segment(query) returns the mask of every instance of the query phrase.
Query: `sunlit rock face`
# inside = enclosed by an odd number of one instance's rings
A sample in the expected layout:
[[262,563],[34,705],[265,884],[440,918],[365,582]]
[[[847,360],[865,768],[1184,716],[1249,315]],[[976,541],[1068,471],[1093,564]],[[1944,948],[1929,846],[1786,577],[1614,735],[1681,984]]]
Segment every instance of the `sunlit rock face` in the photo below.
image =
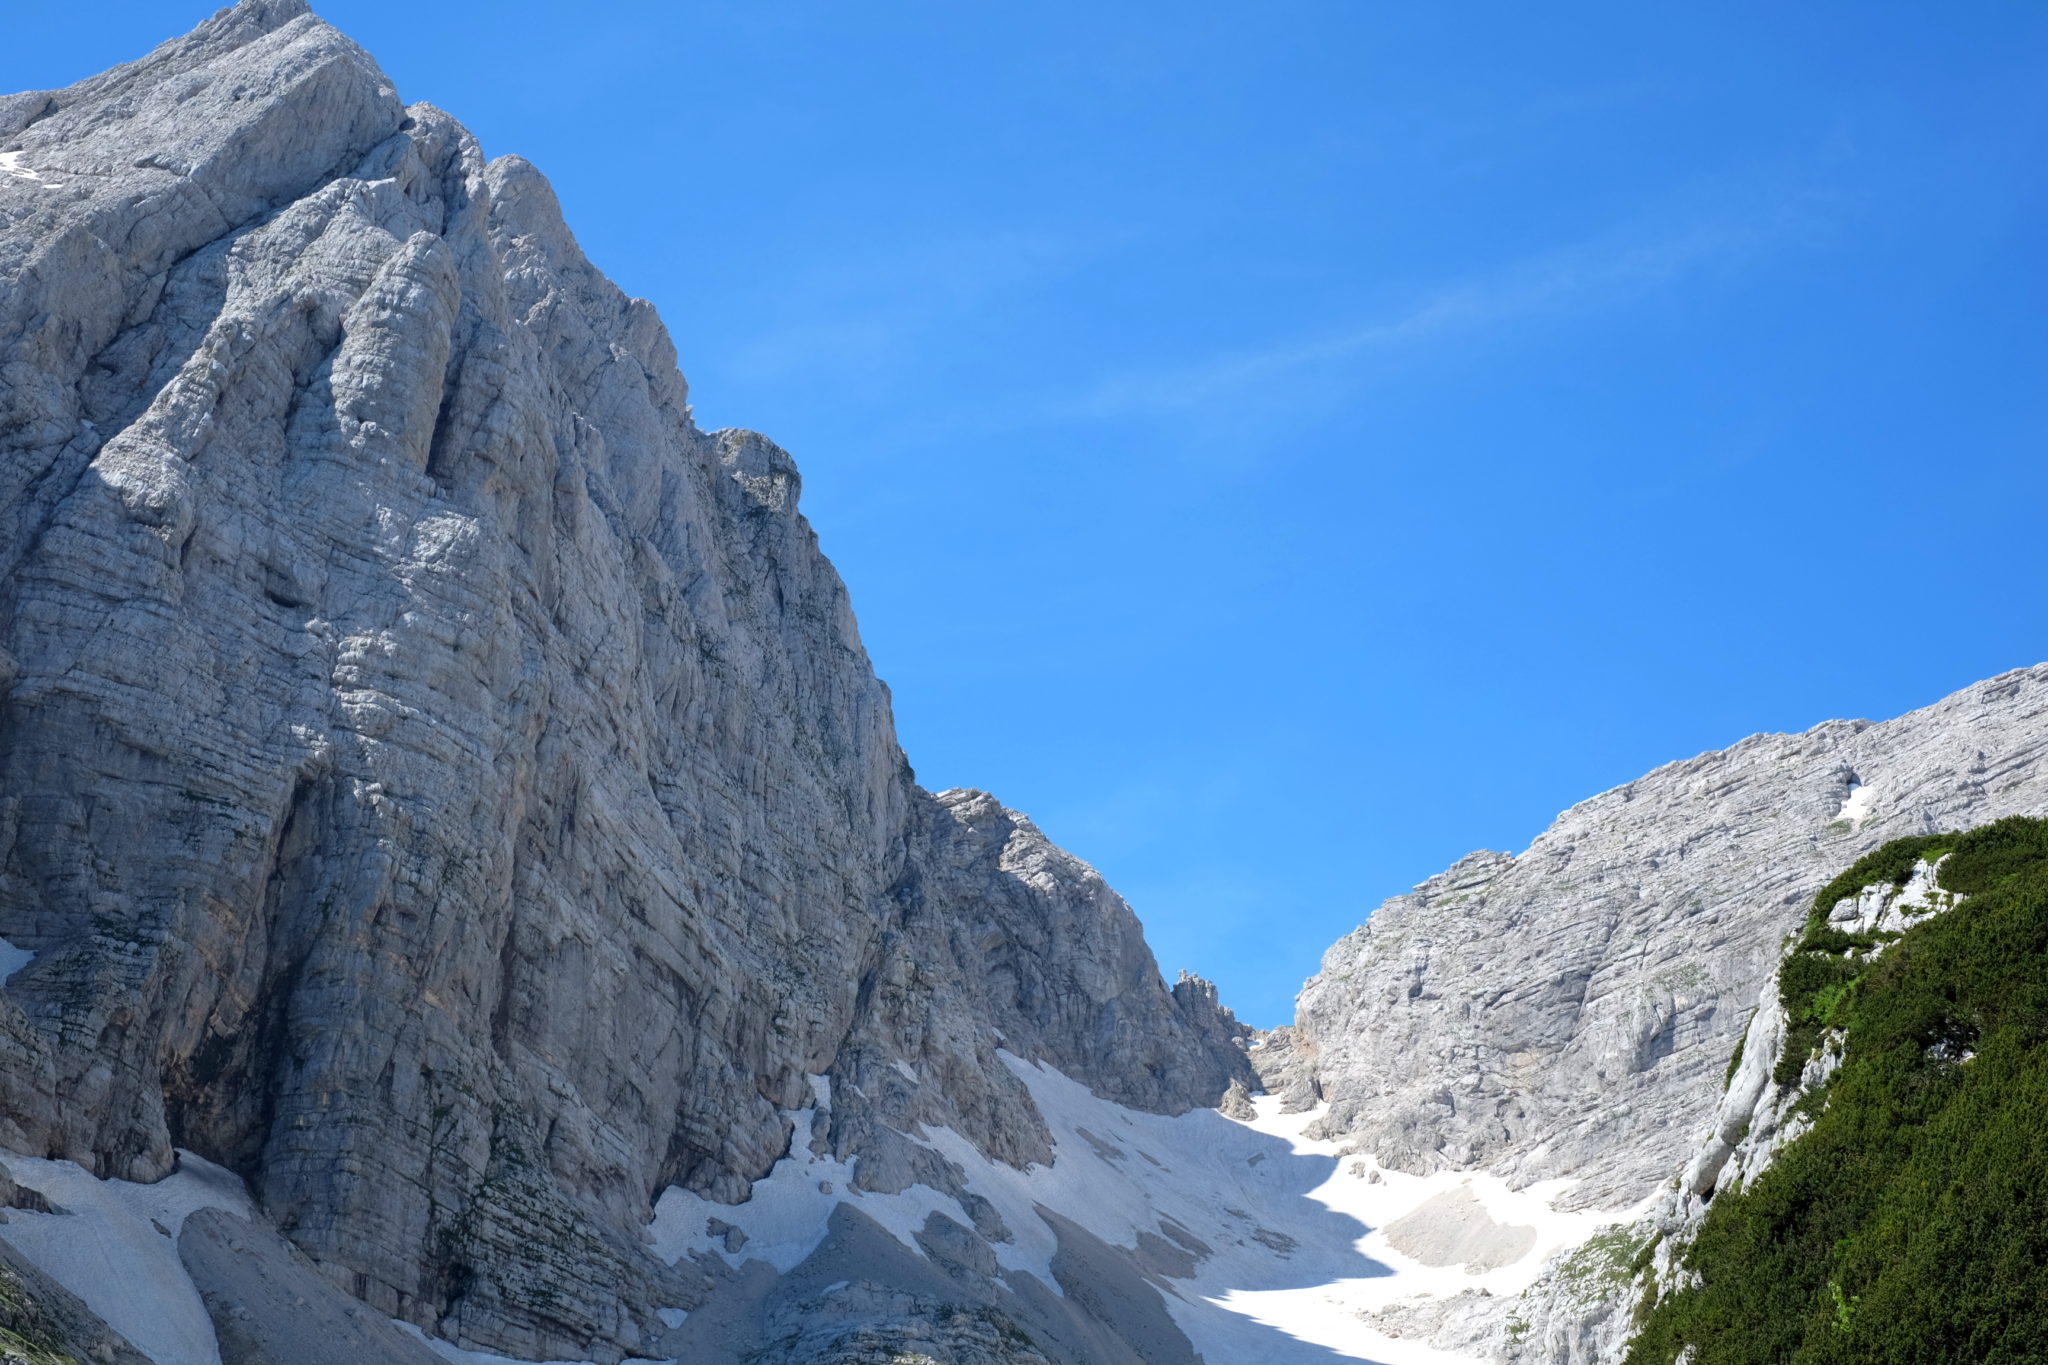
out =
[[1300,997],[1297,1023],[1271,1047],[1267,1084],[1299,1106],[1328,1101],[1315,1133],[1348,1140],[1401,1170],[1486,1169],[1521,1184],[1562,1177],[1575,1182],[1565,1202],[1576,1207],[1626,1208],[1678,1173],[1714,1119],[1729,1058],[1790,935],[1802,925],[1812,895],[1859,856],[1892,839],[2048,810],[2048,665],[1994,677],[1925,709],[1882,723],[1832,721],[1798,735],[1763,735],[1656,771],[1575,806],[1519,855],[1480,852],[1376,910],[1365,925],[1333,946]]
[[[1469,1359],[1608,1351],[1620,1337],[1540,1281],[1541,1264],[1688,1167],[1719,1119],[1727,1057],[1815,888],[1886,838],[2047,810],[2048,670],[2020,670],[1883,725],[1837,722],[1672,765],[1574,808],[1522,855],[1473,854],[1332,948],[1292,1027],[1262,1040],[1263,1099],[1235,1022],[1206,982],[1163,983],[1129,908],[1092,872],[987,793],[917,787],[838,580],[800,514],[793,461],[760,435],[697,430],[663,325],[583,259],[542,176],[515,157],[491,161],[447,114],[402,102],[367,56],[292,0],[247,0],[145,58],[69,89],[0,98],[0,1161],[0,1316],[21,1296],[85,1358],[178,1365],[435,1360],[406,1327],[522,1359],[851,1362],[920,1354],[962,1365],[1110,1365],[1423,1359],[1425,1338]],[[1504,1314],[1525,1290],[1565,1306],[1517,1339]],[[74,1254],[86,1235],[119,1256],[126,1279]]]
[[1127,906],[1092,872],[983,793],[927,794],[913,782],[840,582],[797,509],[799,478],[787,454],[754,433],[699,431],[663,324],[583,259],[542,176],[518,158],[489,159],[448,114],[402,101],[368,56],[293,0],[248,0],[139,60],[67,89],[0,100],[0,939],[33,956],[0,992],[0,1146],[133,1181],[162,1177],[182,1146],[244,1175],[264,1212],[331,1281],[381,1311],[478,1346],[528,1356],[614,1359],[654,1339],[653,1306],[701,1299],[701,1274],[648,1255],[642,1227],[669,1185],[731,1203],[784,1156],[818,1075],[839,1086],[828,1147],[871,1156],[869,1179],[909,1178],[900,1130],[942,1124],[1002,1163],[1044,1158],[1048,1133],[998,1046],[1144,1111],[1183,1112],[1251,1079],[1231,1020],[1200,987],[1167,990]]

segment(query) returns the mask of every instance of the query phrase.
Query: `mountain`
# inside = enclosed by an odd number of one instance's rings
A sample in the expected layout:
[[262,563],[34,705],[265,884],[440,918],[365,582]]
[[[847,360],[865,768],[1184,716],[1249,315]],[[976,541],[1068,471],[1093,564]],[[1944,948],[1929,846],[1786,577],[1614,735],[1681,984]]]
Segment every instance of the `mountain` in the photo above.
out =
[[1688,1152],[1691,1139],[1712,1114],[1728,1057],[1814,893],[1847,865],[1891,838],[1979,826],[2004,815],[2048,812],[2048,668],[2007,673],[1908,716],[1877,724],[1833,721],[1798,735],[1756,735],[1728,749],[1669,765],[1571,808],[1518,856],[1479,852],[1375,911],[1365,925],[1333,946],[1301,995],[1291,1044],[1310,1061],[1279,1078],[1296,1104],[1328,1099],[1317,1133],[1357,1141],[1401,1169],[1488,1168],[1517,1183],[1572,1178],[1574,1204],[1631,1202]]
[[236,1173],[319,1274],[378,1311],[491,1351],[613,1360],[660,1335],[656,1304],[692,1306],[706,1286],[648,1257],[643,1226],[665,1188],[735,1202],[782,1157],[819,1078],[837,1097],[822,1143],[871,1190],[956,1178],[899,1129],[945,1125],[1000,1162],[1045,1160],[1050,1135],[1004,1054],[1050,1065],[1143,1112],[1181,1113],[1250,1078],[1235,1024],[1199,982],[1167,989],[1128,908],[1095,874],[987,795],[917,787],[839,582],[797,509],[800,480],[787,454],[752,432],[697,430],[666,330],[584,260],[543,177],[518,158],[488,159],[454,119],[400,99],[369,57],[293,0],[247,0],[126,67],[0,104],[0,508],[0,936],[28,959],[0,992],[0,1145],[134,1183],[160,1180],[187,1150]]
[[2048,1229],[2041,1216],[2043,1176],[2048,1173],[2048,980],[2048,821],[2013,816],[1973,830],[1893,840],[1818,892],[1797,946],[1781,966],[1778,997],[1763,1007],[1778,1047],[1746,1047],[1722,1107],[1722,1123],[1679,1189],[1665,1197],[1632,1266],[1629,1365],[1668,1365],[1682,1355],[1734,1365],[1897,1365],[1936,1360],[2012,1363],[2048,1358]]
[[1275,1033],[1255,1055],[1267,1087],[1310,1121],[1305,1131],[1405,1172],[1456,1174],[1549,1193],[1553,1209],[1594,1211],[1605,1228],[1509,1294],[1468,1292],[1399,1316],[1412,1330],[1475,1359],[1573,1364],[1621,1359],[1641,1285],[1626,1271],[1652,1238],[1680,1240],[1694,1229],[1730,1156],[1755,1123],[1758,1139],[1734,1165],[1751,1177],[1777,1152],[1792,1094],[1769,1079],[1784,1033],[1777,971],[1822,888],[1890,840],[1977,828],[2006,817],[2048,815],[2048,665],[1989,679],[1924,709],[1881,723],[1830,721],[1798,735],[1755,735],[1727,749],[1671,764],[1571,808],[1519,855],[1479,852],[1377,909],[1362,927],[1333,946],[1300,995],[1296,1024]]
[[[769,1365],[1178,1365],[1608,1361],[1693,1344],[1724,1287],[1725,1210],[1798,1177],[1834,1065],[1879,1018],[1893,963],[2019,908],[1984,891],[1981,854],[1927,837],[2048,813],[2048,666],[2009,673],[1893,722],[1834,722],[1679,762],[1573,808],[1522,854],[1479,853],[1382,908],[1328,953],[1291,1027],[1255,1035],[1197,978],[1164,983],[1130,908],[1091,870],[989,794],[918,787],[838,579],[802,516],[792,458],[756,433],[699,430],[663,324],[583,258],[542,175],[515,156],[490,159],[447,113],[401,100],[368,56],[294,0],[245,0],[139,60],[65,89],[0,99],[0,1356],[46,1365],[485,1365],[502,1360]],[[1804,1257],[1798,1310],[1825,1335],[1844,1270]],[[1929,932],[1886,928],[1945,889],[1951,866],[1974,889]],[[1852,864],[1871,877],[1815,910]]]

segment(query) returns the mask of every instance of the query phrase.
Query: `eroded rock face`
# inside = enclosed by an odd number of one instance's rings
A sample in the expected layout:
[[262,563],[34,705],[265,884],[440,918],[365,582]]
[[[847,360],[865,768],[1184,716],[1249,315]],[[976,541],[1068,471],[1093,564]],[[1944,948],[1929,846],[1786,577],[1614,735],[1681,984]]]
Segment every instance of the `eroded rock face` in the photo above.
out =
[[[70,88],[0,101],[0,934],[37,956],[0,991],[0,1144],[135,1180],[163,1174],[182,1145],[245,1173],[275,1223],[330,1277],[377,1308],[478,1346],[528,1356],[617,1358],[651,1336],[650,1307],[698,1292],[639,1246],[653,1196],[670,1183],[734,1201],[787,1150],[813,1074],[848,1081],[832,1142],[886,1159],[893,1130],[941,1122],[1013,1162],[1043,1155],[1043,1124],[995,1049],[1048,1060],[1125,1104],[1166,1112],[1214,1102],[1248,1075],[1233,1020],[1198,988],[1168,992],[1126,906],[1095,874],[983,793],[926,794],[912,780],[840,583],[800,514],[792,461],[760,435],[697,430],[665,328],[583,259],[542,176],[516,157],[491,161],[447,114],[401,101],[371,59],[293,0],[248,0],[137,62]],[[860,1078],[901,1061],[921,1082],[862,1090]]]
[[[1625,1269],[1615,1256],[1598,1274],[1572,1274],[1566,1264],[1552,1266],[1513,1309],[1523,1330],[1499,1343],[1503,1361],[1536,1365],[1621,1365],[1642,1323],[1637,1307],[1678,1287],[1691,1273],[1683,1263],[1716,1194],[1748,1188],[1777,1158],[1781,1151],[1813,1127],[1812,1100],[1845,1059],[1840,1034],[1824,1035],[1791,1082],[1781,1085],[1774,1079],[1787,1041],[1788,1024],[1775,971],[1761,994],[1708,1126],[1683,1168],[1659,1191],[1641,1216],[1612,1230],[1610,1237],[1632,1251]],[[1921,860],[1903,885],[1876,882],[1838,901],[1829,920],[1850,933],[1901,933],[1926,916],[1952,910],[1961,898],[1938,887],[1934,866]]]
[[1300,996],[1297,1024],[1255,1053],[1271,1087],[1302,1107],[1327,1098],[1320,1135],[1349,1138],[1402,1170],[1486,1168],[1522,1183],[1567,1176],[1577,1182],[1565,1201],[1574,1207],[1630,1207],[1682,1166],[1713,1121],[1728,1060],[1812,895],[1853,859],[1891,839],[2048,811],[2048,665],[1995,677],[1922,710],[1879,724],[1833,721],[1799,735],[1761,735],[1658,771],[1571,808],[1520,856],[1480,852],[1377,910],[1367,924],[1332,947]]

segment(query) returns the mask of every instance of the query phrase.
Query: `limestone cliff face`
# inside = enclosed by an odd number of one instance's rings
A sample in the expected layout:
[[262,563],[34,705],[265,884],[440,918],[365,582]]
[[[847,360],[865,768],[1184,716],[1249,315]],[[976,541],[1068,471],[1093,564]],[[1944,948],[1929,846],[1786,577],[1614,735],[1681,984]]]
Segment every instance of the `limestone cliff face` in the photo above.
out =
[[[515,157],[489,161],[451,117],[401,100],[367,56],[292,0],[247,0],[145,58],[68,89],[0,101],[0,937],[36,956],[0,990],[0,1145],[129,1179],[154,1179],[182,1145],[245,1174],[268,1214],[327,1275],[382,1310],[486,1348],[527,1355],[615,1358],[644,1338],[649,1304],[691,1301],[639,1247],[653,1197],[668,1184],[735,1201],[786,1151],[814,1075],[843,1081],[833,1140],[888,1178],[893,1131],[942,1122],[1004,1160],[1043,1155],[1044,1127],[996,1048],[1048,1061],[1124,1104],[1165,1112],[1214,1102],[1247,1074],[1232,1021],[1198,985],[1168,992],[1126,906],[1089,870],[984,794],[923,792],[902,757],[841,584],[797,509],[799,478],[787,454],[754,433],[697,430],[663,325],[583,259],[542,176]],[[925,1080],[896,1088],[859,1083],[899,1061]]]
[[1814,893],[1858,856],[1893,838],[2048,812],[2048,665],[1986,680],[1935,705],[1880,724],[1833,721],[1798,735],[1763,735],[1659,770],[1573,807],[1519,856],[1480,852],[1374,912],[1368,923],[1333,946],[1300,997],[1297,1024],[1266,1049],[1268,1084],[1300,1105],[1328,1100],[1317,1131],[1353,1141],[1403,1170],[1489,1169],[1518,1183],[1570,1177],[1570,1205],[1629,1207],[1681,1170],[1714,1119],[1728,1059]]

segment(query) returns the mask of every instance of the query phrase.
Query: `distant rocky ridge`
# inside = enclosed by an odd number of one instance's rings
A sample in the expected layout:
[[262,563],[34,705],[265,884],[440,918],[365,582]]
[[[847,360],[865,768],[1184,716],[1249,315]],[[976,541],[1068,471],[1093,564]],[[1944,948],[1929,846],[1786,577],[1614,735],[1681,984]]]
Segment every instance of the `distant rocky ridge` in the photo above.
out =
[[[1559,1178],[1570,1182],[1558,1206],[1625,1211],[1658,1197],[1678,1209],[1698,1202],[1755,1112],[1755,1139],[1742,1149],[1749,1174],[1768,1159],[1788,1097],[1749,1084],[1775,1048],[1774,969],[1816,891],[1864,853],[1901,836],[1974,828],[2005,816],[2048,813],[2048,664],[2006,673],[1886,723],[1831,721],[1797,735],[1760,735],[1657,771],[1573,807],[1519,856],[1481,851],[1376,910],[1365,925],[1333,946],[1299,998],[1297,1024],[1275,1032],[1255,1054],[1266,1083],[1296,1111],[1326,1105],[1310,1132],[1342,1140],[1400,1170],[1484,1170],[1520,1185]],[[1616,1359],[1628,1336],[1611,1300],[1558,1283],[1583,1269],[1561,1261],[1523,1307],[1480,1299],[1438,1308],[1435,1336],[1483,1358],[1565,1363]],[[1753,1038],[1734,1099],[1724,1096],[1731,1056],[1747,1030]],[[1502,1332],[1518,1310],[1538,1328],[1528,1339]]]
[[162,1177],[181,1146],[234,1169],[316,1270],[375,1309],[470,1345],[526,1357],[618,1359],[659,1337],[653,1306],[702,1301],[705,1275],[648,1257],[641,1228],[667,1186],[737,1202],[786,1150],[815,1076],[839,1083],[829,1141],[871,1184],[952,1179],[900,1133],[943,1124],[1007,1163],[1047,1159],[1048,1132],[997,1049],[1050,1064],[1134,1109],[1178,1113],[1250,1080],[1235,1022],[1200,982],[1168,991],[1128,908],[1095,874],[987,795],[917,787],[839,582],[797,509],[799,478],[787,454],[754,433],[697,430],[667,332],[584,260],[542,176],[518,158],[489,159],[446,113],[402,102],[368,56],[294,0],[246,0],[143,58],[67,89],[0,100],[0,938],[32,958],[0,992],[0,1146],[137,1182]]
[[1718,1104],[1724,1067],[1812,894],[1860,855],[1898,836],[1973,827],[2007,815],[2048,812],[2048,665],[2009,672],[1890,722],[1830,721],[1798,735],[1763,735],[1666,767],[1572,807],[1518,856],[1481,851],[1375,911],[1365,925],[1333,946],[1299,998],[1297,1024],[1281,1040],[1294,1064],[1268,1068],[1296,1106],[1329,1101],[1320,1132],[1348,1137],[1400,1169],[1486,1167],[1521,1183],[1566,1176],[1581,1182],[1572,1198],[1585,1206],[1633,1202],[1687,1155]]

